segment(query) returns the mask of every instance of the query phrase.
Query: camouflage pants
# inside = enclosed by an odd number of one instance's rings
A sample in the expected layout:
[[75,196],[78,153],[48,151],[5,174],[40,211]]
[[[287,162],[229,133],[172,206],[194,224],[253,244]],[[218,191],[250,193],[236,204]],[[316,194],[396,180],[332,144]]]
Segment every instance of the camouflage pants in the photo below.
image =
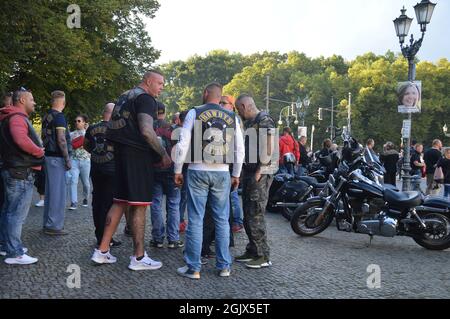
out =
[[269,190],[273,179],[273,175],[262,175],[261,179],[256,183],[254,172],[244,172],[242,194],[243,200],[244,222],[244,228],[249,240],[246,249],[247,253],[260,257],[265,257],[268,259],[270,256],[270,249],[267,242],[267,233],[265,219],[265,212],[268,199]]

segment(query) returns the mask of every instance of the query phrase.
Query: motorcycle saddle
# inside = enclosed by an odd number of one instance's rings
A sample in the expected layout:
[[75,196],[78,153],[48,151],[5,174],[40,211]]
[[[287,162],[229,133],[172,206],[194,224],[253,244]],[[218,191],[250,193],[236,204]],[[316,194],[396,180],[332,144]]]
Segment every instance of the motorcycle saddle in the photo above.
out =
[[422,202],[422,195],[418,192],[412,191],[404,192],[400,192],[390,189],[386,189],[384,193],[384,200],[391,205],[398,207],[407,208],[411,208],[420,205]]
[[424,205],[427,206],[439,208],[447,208],[450,212],[450,201],[445,199],[441,197],[431,196],[427,196],[424,201]]

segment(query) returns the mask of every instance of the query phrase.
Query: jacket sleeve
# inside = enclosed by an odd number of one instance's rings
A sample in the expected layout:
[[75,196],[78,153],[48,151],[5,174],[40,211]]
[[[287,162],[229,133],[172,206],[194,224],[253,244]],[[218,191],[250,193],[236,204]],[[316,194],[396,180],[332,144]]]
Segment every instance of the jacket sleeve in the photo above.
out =
[[294,154],[297,160],[297,162],[299,162],[301,157],[301,156],[299,148],[299,144],[294,138]]
[[13,116],[10,120],[10,132],[13,140],[16,145],[23,151],[37,158],[40,158],[44,156],[44,150],[38,146],[29,138],[28,133],[28,125],[25,120],[22,116]]

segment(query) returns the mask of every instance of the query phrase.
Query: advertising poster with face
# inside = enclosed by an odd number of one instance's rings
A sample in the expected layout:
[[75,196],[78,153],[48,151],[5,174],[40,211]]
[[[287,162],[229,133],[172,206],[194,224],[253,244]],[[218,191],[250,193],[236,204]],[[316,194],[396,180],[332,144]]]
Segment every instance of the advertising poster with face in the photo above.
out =
[[398,97],[398,113],[420,113],[421,111],[422,82],[420,81],[416,81],[414,82],[400,82],[398,85],[398,91],[397,89]]

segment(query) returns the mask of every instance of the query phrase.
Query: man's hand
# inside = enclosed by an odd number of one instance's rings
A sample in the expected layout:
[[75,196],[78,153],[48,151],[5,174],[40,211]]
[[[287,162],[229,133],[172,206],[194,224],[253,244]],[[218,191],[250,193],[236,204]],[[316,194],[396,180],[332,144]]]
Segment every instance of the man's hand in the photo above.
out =
[[238,189],[240,182],[239,177],[231,177],[231,190],[234,191]]
[[259,169],[255,174],[255,181],[258,182],[259,182],[262,176],[261,172]]
[[66,159],[65,162],[65,167],[66,171],[67,171],[71,170],[72,166],[71,164],[71,160],[70,159]]
[[174,177],[174,182],[176,187],[182,187],[183,183],[184,183],[184,179],[183,174],[175,174]]
[[172,165],[172,161],[168,154],[165,154],[162,159],[158,166],[162,169],[166,169],[170,167]]

